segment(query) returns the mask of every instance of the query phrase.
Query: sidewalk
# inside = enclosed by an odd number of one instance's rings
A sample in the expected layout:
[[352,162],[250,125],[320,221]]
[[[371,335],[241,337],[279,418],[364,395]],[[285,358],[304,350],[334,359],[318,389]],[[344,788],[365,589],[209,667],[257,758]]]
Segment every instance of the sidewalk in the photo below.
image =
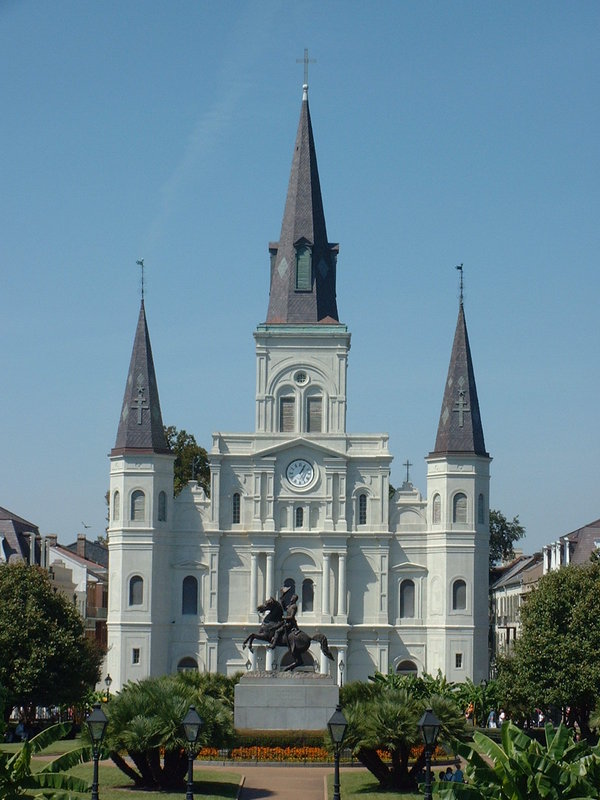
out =
[[325,780],[327,776],[333,773],[333,766],[321,767],[299,766],[291,766],[287,767],[241,764],[233,766],[221,767],[203,767],[203,769],[211,769],[227,771],[235,770],[242,773],[244,777],[243,785],[238,800],[290,800],[295,797],[300,797],[304,800],[325,800]]

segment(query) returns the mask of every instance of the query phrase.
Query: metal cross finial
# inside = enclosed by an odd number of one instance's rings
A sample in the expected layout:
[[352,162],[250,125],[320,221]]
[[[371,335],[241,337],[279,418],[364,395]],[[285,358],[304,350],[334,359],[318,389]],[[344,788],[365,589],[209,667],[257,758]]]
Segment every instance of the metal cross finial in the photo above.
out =
[[143,258],[141,259],[136,261],[136,264],[140,266],[141,268],[141,296],[142,302],[144,299],[144,260]]
[[409,469],[413,464],[407,459],[408,460],[402,464],[406,467],[406,483],[410,483],[409,476]]
[[316,63],[316,59],[310,59],[308,55],[308,50],[306,47],[304,50],[304,59],[296,59],[296,63],[304,63],[304,85],[308,87],[308,67],[309,63]]
[[462,264],[456,266],[456,268],[460,273],[460,304],[462,307],[463,303],[463,264],[461,263]]

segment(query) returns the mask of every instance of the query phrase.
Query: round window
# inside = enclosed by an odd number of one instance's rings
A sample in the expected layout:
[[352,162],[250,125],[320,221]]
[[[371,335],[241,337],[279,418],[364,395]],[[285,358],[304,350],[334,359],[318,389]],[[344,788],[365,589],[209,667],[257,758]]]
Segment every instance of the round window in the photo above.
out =
[[302,371],[299,371],[295,374],[294,378],[295,382],[300,385],[306,383],[308,379],[306,372]]

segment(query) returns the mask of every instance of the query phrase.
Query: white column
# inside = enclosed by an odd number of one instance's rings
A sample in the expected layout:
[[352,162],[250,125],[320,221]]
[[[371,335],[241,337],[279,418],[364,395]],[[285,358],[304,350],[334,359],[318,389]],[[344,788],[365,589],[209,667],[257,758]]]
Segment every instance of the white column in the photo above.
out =
[[324,553],[323,556],[322,585],[322,614],[326,616],[330,616],[330,557],[329,553]]
[[338,615],[346,615],[346,558],[345,554],[340,553],[338,557],[338,596],[337,603]]
[[327,675],[329,672],[329,660],[325,654],[322,651],[320,654],[320,665],[319,670],[320,674]]
[[265,665],[266,671],[272,671],[273,669],[274,654],[274,650],[267,647],[265,651],[266,655],[265,660]]
[[253,621],[256,619],[257,597],[257,553],[251,553],[250,588],[250,602],[249,619]]
[[274,553],[266,553],[266,598],[274,596],[273,575]]
[[255,648],[249,655],[250,660],[251,664],[251,671],[254,672],[256,671],[257,663],[257,653]]

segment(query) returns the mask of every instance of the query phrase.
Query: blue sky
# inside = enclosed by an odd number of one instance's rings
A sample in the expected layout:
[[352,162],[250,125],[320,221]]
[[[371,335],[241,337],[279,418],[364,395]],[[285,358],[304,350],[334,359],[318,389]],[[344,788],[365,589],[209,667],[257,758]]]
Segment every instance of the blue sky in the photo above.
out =
[[600,517],[598,478],[600,176],[599,141],[600,5],[596,2],[304,2],[210,2],[81,2],[0,2],[1,123],[1,281],[0,504],[69,542],[89,524],[92,537],[103,532],[109,449],[113,446],[139,306],[139,257],[146,262],[146,305],[165,422],[189,430],[208,449],[212,431],[246,431],[254,428],[254,328],[266,318],[269,273],[268,242],[278,239],[300,106],[304,47],[311,56],[309,95],[329,238],[340,243],[337,307],[353,334],[349,371],[348,430],[355,432],[389,431],[395,485],[402,482],[407,457],[413,482],[425,492],[425,456],[433,448],[458,308],[457,264],[464,263],[465,305],[487,447],[493,457],[491,504],[527,526],[527,551]]

